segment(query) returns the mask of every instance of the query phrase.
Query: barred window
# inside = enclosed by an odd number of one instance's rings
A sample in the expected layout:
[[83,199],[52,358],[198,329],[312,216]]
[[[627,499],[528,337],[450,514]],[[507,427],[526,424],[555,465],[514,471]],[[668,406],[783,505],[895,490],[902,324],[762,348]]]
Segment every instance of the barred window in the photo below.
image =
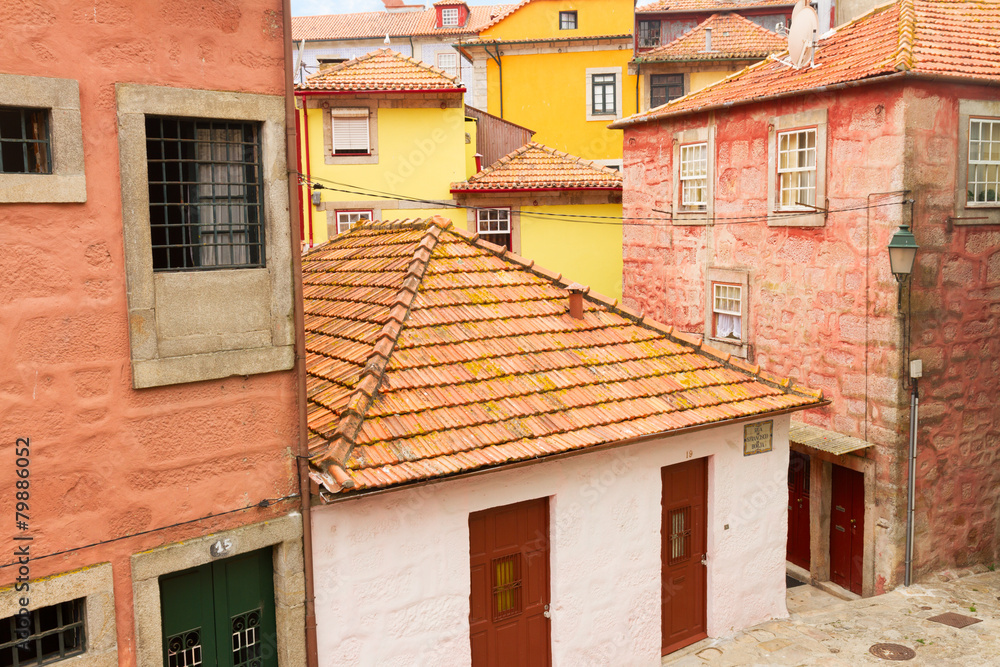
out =
[[481,239],[512,250],[511,238],[510,209],[496,208],[498,209],[482,209],[477,212],[478,225],[477,230]]
[[17,107],[0,107],[0,173],[41,174],[52,174],[51,148],[47,110]]
[[707,204],[708,169],[708,144],[707,142],[680,146],[680,152],[681,211],[705,211]]
[[85,653],[85,597],[60,603],[4,619],[0,623],[0,667],[32,667],[49,664]]
[[970,119],[969,138],[968,171],[967,203],[1000,203],[1000,120],[978,119]]
[[263,267],[265,263],[260,129],[257,123],[169,118],[147,116],[146,121],[146,139],[153,271],[175,271]]
[[779,209],[793,209],[810,208],[816,206],[816,128],[778,133],[778,144]]

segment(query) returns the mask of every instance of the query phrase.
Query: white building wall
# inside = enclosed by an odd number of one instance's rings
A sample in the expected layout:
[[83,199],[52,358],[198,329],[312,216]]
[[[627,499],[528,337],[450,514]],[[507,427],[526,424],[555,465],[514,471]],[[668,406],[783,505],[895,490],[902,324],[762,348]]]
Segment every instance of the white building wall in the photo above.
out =
[[468,616],[470,588],[468,516],[471,512],[540,497],[550,497],[551,644],[553,665],[660,665],[660,541],[661,467],[693,458],[709,457],[708,548],[708,635],[722,636],[772,618],[786,616],[784,575],[787,514],[788,416],[774,418],[773,452],[743,457],[743,425],[725,426],[685,435],[496,472],[353,499],[317,508],[313,513],[314,562],[320,665],[470,665]]

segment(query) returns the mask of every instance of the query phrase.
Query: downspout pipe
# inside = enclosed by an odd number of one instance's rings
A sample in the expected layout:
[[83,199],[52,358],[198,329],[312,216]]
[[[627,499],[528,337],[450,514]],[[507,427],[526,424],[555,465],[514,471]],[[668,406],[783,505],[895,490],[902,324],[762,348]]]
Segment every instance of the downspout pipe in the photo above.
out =
[[290,0],[282,0],[282,17],[284,48],[286,161],[289,200],[288,204],[291,241],[293,304],[295,335],[295,369],[298,404],[298,440],[296,453],[303,528],[303,545],[306,660],[307,667],[319,667],[317,644],[311,525],[311,491],[308,473],[308,433],[307,429],[304,308],[302,285],[301,236],[298,229],[301,207],[301,189],[299,185],[298,172],[294,167],[297,163],[298,146],[295,124],[297,113],[295,108],[294,95]]
[[913,545],[914,539],[915,489],[915,478],[917,451],[917,432],[919,403],[918,382],[917,378],[912,378],[911,407],[910,411],[908,485],[907,524],[905,555],[905,569],[904,584],[907,588],[911,585],[912,577]]

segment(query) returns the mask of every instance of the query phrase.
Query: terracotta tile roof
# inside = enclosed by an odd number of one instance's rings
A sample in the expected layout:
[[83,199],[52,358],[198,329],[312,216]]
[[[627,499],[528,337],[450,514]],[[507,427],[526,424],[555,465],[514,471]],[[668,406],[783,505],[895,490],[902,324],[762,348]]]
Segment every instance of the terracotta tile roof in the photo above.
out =
[[483,29],[495,16],[508,13],[512,5],[478,5],[469,7],[469,19],[466,26],[436,27],[437,11],[434,7],[421,11],[393,12],[382,11],[297,17],[292,18],[293,40],[338,40],[382,38],[387,34],[392,37],[439,35],[473,35]]
[[993,0],[898,0],[875,9],[821,38],[813,67],[794,69],[782,62],[788,53],[777,54],[705,88],[648,111],[615,122],[610,126],[617,128],[673,115],[798,93],[836,84],[891,75],[900,72],[916,75],[943,75],[996,84],[1000,78],[1000,3]]
[[456,78],[437,68],[389,49],[381,49],[326,69],[310,77],[302,84],[296,85],[296,90],[335,91],[395,91],[418,90],[464,90],[463,84]]
[[672,431],[823,404],[822,394],[797,387],[701,344],[698,339],[646,319],[603,296],[585,292],[583,319],[568,315],[568,281],[461,230],[450,230],[448,221],[437,216],[429,221],[361,224],[303,257],[308,386],[308,422],[313,479],[332,493],[371,490]]
[[579,189],[622,189],[622,173],[617,171],[551,148],[535,142],[530,142],[508,154],[472,176],[466,182],[452,183],[451,192],[487,190]]
[[[737,14],[715,14],[700,24],[669,43],[643,53],[634,60],[643,62],[707,60],[742,58],[762,58],[771,53],[783,51],[787,49],[787,39],[776,34]],[[711,51],[706,51],[706,29],[711,29]]]
[[635,13],[692,12],[725,11],[730,11],[750,8],[779,6],[791,8],[795,4],[795,0],[660,0],[643,6],[636,7]]

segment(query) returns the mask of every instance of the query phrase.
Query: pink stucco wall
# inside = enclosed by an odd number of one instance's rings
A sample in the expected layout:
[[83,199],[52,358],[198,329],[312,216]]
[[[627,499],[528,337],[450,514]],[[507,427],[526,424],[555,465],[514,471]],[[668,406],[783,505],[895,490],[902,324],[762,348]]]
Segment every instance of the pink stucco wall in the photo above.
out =
[[[293,493],[297,490],[290,448],[296,441],[296,398],[293,372],[141,390],[131,389],[115,91],[118,82],[283,95],[281,4],[278,0],[132,0],[84,2],[43,1],[4,3],[0,9],[0,68],[4,73],[77,79],[79,83],[87,186],[87,203],[0,205],[0,439],[7,454],[0,463],[0,516],[13,521],[14,442],[19,436],[31,438],[31,490],[33,553],[37,556],[127,535]],[[135,664],[129,556],[155,546],[292,511],[294,504],[286,502],[267,510],[254,510],[32,562],[32,579],[107,560],[113,565],[120,664]],[[0,569],[0,584],[9,584],[16,575],[13,568]]]
[[[626,225],[624,237],[624,302],[680,328],[699,333],[704,330],[707,266],[749,270],[749,329],[753,360],[777,373],[823,390],[831,406],[803,414],[805,421],[873,442],[866,455],[876,461],[876,577],[879,587],[902,579],[909,391],[903,387],[902,317],[898,314],[896,284],[890,272],[886,247],[898,224],[912,217],[901,196],[880,197],[874,193],[910,189],[921,267],[913,292],[912,358],[924,358],[916,568],[921,574],[951,566],[992,562],[997,558],[998,476],[992,450],[1000,437],[1000,416],[988,400],[998,389],[995,301],[997,234],[985,227],[946,233],[946,218],[952,212],[957,154],[957,97],[987,98],[983,90],[942,85],[929,86],[897,85],[865,87],[750,105],[625,130],[625,216],[649,217],[651,209],[671,210],[672,136],[677,130],[716,124],[714,226]],[[774,141],[771,117],[822,108],[828,112],[827,187],[829,214],[823,227],[769,227],[765,220],[727,221],[722,218],[764,215],[767,189],[767,141]]]

